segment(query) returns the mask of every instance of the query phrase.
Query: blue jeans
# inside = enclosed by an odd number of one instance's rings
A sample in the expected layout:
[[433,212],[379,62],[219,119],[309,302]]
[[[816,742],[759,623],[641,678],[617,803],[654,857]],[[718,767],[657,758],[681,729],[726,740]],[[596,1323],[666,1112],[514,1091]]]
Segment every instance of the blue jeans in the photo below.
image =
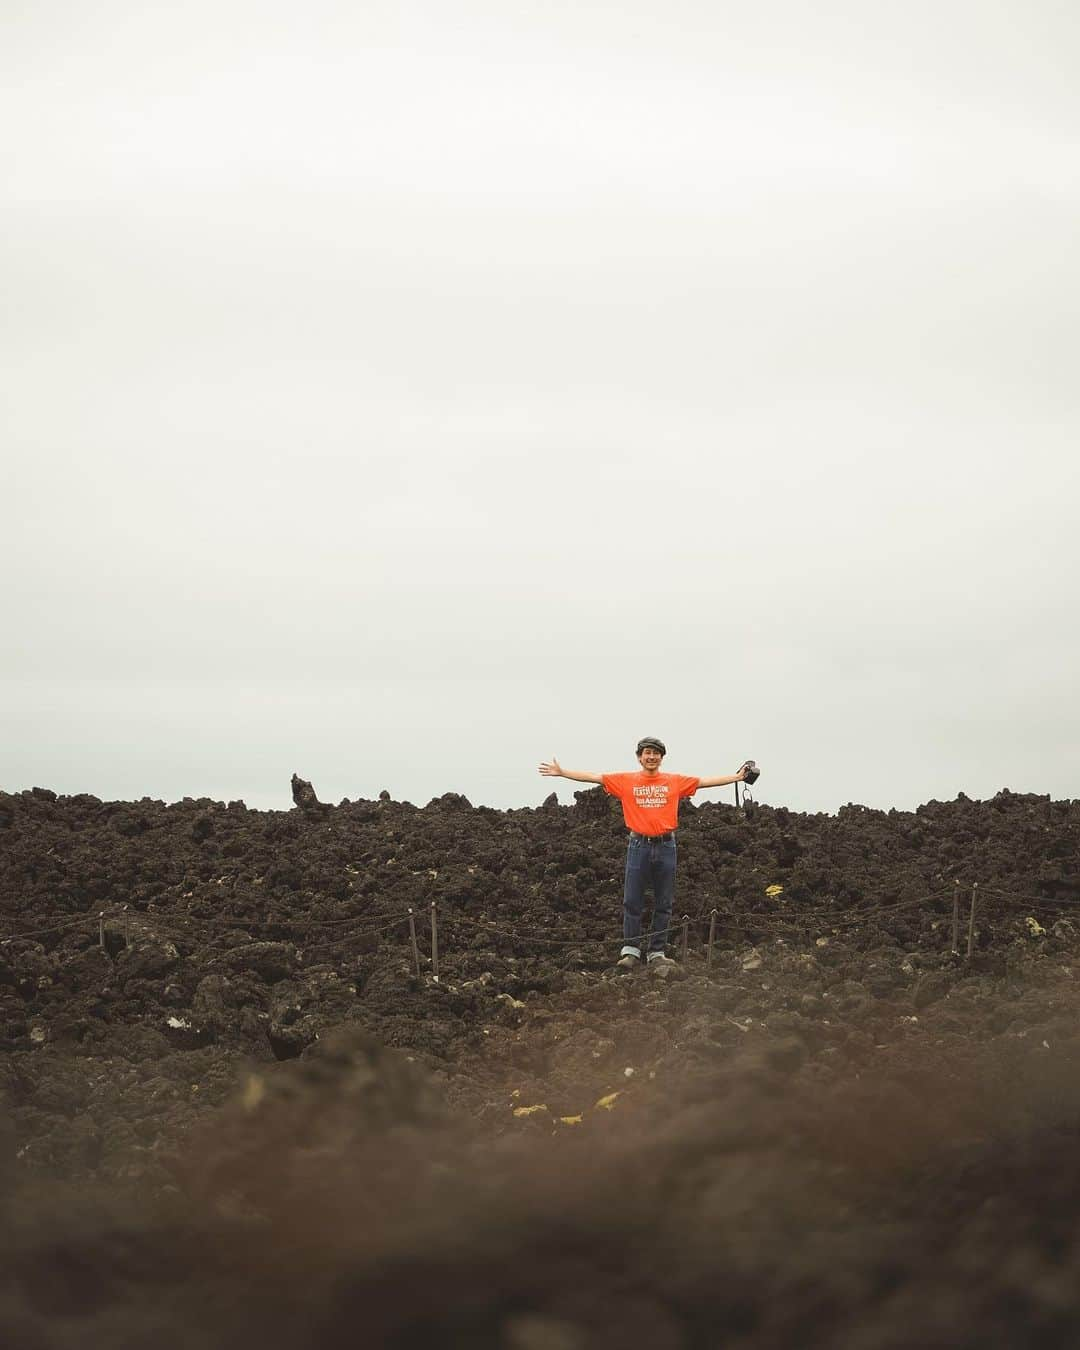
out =
[[677,855],[674,834],[663,842],[632,835],[628,844],[625,871],[623,911],[623,953],[641,954],[642,919],[646,887],[651,883],[654,902],[651,935],[648,942],[649,953],[663,953],[666,944],[672,908]]

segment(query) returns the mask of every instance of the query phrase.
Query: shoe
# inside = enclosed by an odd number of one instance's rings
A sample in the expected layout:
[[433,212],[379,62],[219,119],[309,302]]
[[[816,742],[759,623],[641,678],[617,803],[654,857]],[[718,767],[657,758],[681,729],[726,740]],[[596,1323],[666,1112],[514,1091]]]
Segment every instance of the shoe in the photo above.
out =
[[649,956],[647,964],[649,972],[661,978],[666,979],[679,972],[680,968],[674,960],[663,954]]
[[631,953],[627,953],[620,957],[615,964],[615,972],[621,975],[631,974],[641,965],[640,958]]

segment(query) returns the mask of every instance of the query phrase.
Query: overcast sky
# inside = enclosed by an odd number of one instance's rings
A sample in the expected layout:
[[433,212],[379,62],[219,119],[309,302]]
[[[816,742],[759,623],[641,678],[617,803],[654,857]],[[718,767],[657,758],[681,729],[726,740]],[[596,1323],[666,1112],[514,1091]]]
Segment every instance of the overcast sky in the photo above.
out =
[[1021,791],[1080,797],[1078,574],[1080,474],[1080,9],[1064,0],[582,2],[188,0],[187,4],[6,0],[0,12],[2,685],[0,785],[118,798],[204,796],[285,810],[294,769],[327,801],[390,794],[420,803],[449,790],[497,807],[539,804],[555,784],[535,772],[541,758],[595,771],[632,768],[639,735],[663,736],[671,770],[722,775],[752,755],[763,767],[757,798],[807,811]]

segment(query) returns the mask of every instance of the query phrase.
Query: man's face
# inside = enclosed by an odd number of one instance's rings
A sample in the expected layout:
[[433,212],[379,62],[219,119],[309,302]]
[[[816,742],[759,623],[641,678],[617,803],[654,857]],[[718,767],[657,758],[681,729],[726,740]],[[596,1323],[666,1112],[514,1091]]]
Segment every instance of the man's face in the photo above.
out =
[[646,773],[655,773],[659,771],[663,756],[660,751],[652,747],[645,746],[638,756],[639,762]]

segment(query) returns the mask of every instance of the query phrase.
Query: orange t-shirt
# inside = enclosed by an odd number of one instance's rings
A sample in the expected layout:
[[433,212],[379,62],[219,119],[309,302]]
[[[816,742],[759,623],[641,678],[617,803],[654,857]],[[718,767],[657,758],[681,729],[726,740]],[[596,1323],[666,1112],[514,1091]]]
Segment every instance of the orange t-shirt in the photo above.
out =
[[602,786],[607,793],[619,799],[622,805],[625,823],[629,829],[645,835],[662,834],[677,828],[679,800],[695,795],[700,783],[700,778],[662,772],[651,775],[639,772],[602,775]]

